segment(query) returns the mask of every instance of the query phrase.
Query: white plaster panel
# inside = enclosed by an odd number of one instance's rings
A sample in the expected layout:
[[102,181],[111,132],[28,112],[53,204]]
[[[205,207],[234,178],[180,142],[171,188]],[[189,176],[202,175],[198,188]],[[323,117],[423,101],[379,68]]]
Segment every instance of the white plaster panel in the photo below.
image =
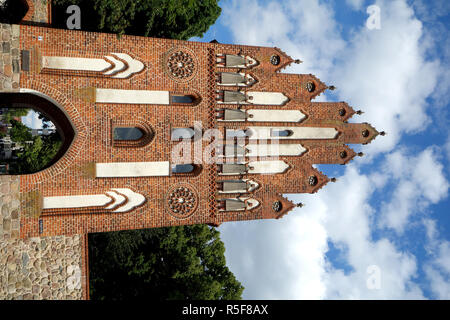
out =
[[117,193],[118,192],[111,191],[105,192],[114,199],[114,202],[105,208],[105,209],[109,210],[117,208],[118,206],[123,204],[127,199],[122,195]]
[[307,150],[300,144],[285,144],[273,143],[271,144],[250,144],[246,146],[247,151],[246,155],[250,157],[254,157],[258,156],[262,157],[267,156],[298,156],[304,153]]
[[248,167],[249,165],[249,168],[248,173],[255,174],[272,174],[285,172],[289,167],[290,166],[283,161],[279,160],[275,160],[273,161],[257,161],[249,162]]
[[96,102],[103,103],[135,104],[160,104],[169,105],[169,91],[159,91],[137,90],[106,89],[96,89]]
[[[321,139],[333,139],[337,137],[338,131],[334,128],[312,127],[249,127],[251,134],[249,139],[253,140],[260,139]],[[271,130],[291,130],[293,134],[289,136],[271,136]]]
[[283,93],[275,92],[255,92],[249,91],[251,92],[246,92],[247,96],[253,98],[247,100],[248,103],[262,105],[282,105],[288,101],[288,99]]
[[88,71],[101,72],[111,67],[110,63],[103,59],[83,58],[63,57],[51,56],[43,56],[42,59],[42,68],[58,69],[71,70]]
[[80,195],[78,196],[66,196],[44,197],[43,200],[43,209],[69,208],[97,207],[101,207],[113,201],[111,198],[105,195]]
[[105,163],[96,163],[96,178],[115,177],[135,177],[158,176],[169,176],[170,170],[170,163],[167,161],[160,162],[127,162]]
[[248,116],[247,121],[252,122],[299,122],[307,116],[301,112],[297,110],[268,110],[252,109],[247,111]]
[[141,61],[134,59],[130,56],[128,54],[120,53],[113,53],[115,56],[126,61],[128,65],[128,69],[113,76],[115,78],[126,78],[133,74],[141,71],[144,69],[144,65]]
[[128,202],[124,205],[113,211],[114,212],[126,212],[131,210],[138,206],[139,206],[145,202],[145,197],[142,195],[131,190],[127,188],[114,188],[116,189],[111,189],[113,190],[123,194],[124,195],[128,198]]
[[126,66],[122,61],[116,59],[115,57],[111,56],[105,56],[115,64],[114,68],[106,72],[103,73],[106,75],[110,75],[115,74],[121,71],[125,70]]

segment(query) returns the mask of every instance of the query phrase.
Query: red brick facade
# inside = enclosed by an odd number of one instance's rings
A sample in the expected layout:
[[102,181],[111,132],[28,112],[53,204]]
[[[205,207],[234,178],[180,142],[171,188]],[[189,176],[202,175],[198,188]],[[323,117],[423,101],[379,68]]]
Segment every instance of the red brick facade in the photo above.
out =
[[[20,176],[20,190],[22,198],[20,237],[25,238],[39,236],[66,235],[108,231],[203,223],[215,225],[228,221],[279,218],[296,206],[280,195],[287,193],[314,193],[330,180],[311,166],[312,164],[327,163],[345,164],[356,155],[346,144],[368,143],[379,133],[369,125],[346,122],[356,112],[344,102],[328,103],[310,101],[329,87],[312,75],[283,74],[278,71],[293,62],[292,58],[276,48],[192,42],[131,36],[123,36],[119,39],[116,35],[20,25],[20,49],[29,53],[29,68],[20,72],[20,90],[29,89],[40,93],[63,112],[52,112],[43,107],[67,138],[65,153],[56,163],[41,172]],[[264,175],[242,175],[259,183],[259,188],[244,196],[259,200],[259,205],[252,210],[223,212],[218,210],[218,200],[240,195],[218,193],[217,185],[220,181],[239,178],[239,176],[218,176],[217,165],[204,163],[195,152],[194,141],[191,148],[197,164],[195,171],[191,174],[154,177],[129,177],[95,178],[95,163],[173,161],[170,154],[178,142],[171,141],[171,128],[192,128],[195,122],[201,122],[204,131],[215,127],[224,133],[225,128],[246,128],[250,126],[315,127],[335,128],[339,133],[335,139],[289,140],[289,143],[300,143],[307,151],[300,156],[281,156],[277,158],[290,166],[284,173]],[[282,106],[243,105],[244,109],[300,110],[306,117],[302,122],[221,122],[216,119],[216,108],[237,109],[237,104],[217,104],[216,90],[238,91],[238,86],[217,86],[216,72],[238,72],[237,68],[219,68],[216,63],[217,54],[238,54],[254,58],[258,65],[240,71],[249,73],[256,81],[251,87],[242,87],[241,91],[281,92],[290,100]],[[42,210],[42,197],[103,194],[114,188],[128,188],[145,196],[145,204],[125,213],[109,212],[104,207],[77,209]],[[117,78],[96,72],[69,70],[48,70],[42,64],[42,57],[74,57],[100,59],[114,53],[124,53],[144,64],[144,69],[124,79]],[[125,104],[96,102],[96,88],[112,89],[168,91],[172,94],[190,95],[196,99],[193,104]],[[145,135],[141,140],[132,143],[113,141],[113,128],[122,126],[139,127]],[[195,205],[185,214],[176,213],[170,207],[169,200],[179,187],[187,188],[186,195]],[[168,60],[178,51],[188,54],[192,65],[179,76],[168,69]],[[26,96],[32,104],[38,104],[40,98],[33,93]],[[275,55],[279,57],[279,64],[273,65],[270,58]],[[206,149],[210,141],[201,140],[202,150]],[[309,82],[314,84],[314,90],[310,93],[306,87]],[[280,201],[278,210],[273,209],[276,201]]]

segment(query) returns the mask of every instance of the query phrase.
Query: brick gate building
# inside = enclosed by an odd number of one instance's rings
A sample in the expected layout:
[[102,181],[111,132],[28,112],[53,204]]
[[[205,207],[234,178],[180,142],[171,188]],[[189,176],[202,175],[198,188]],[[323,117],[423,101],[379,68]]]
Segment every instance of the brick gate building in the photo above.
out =
[[[316,192],[331,180],[314,168],[313,164],[346,164],[357,154],[346,144],[367,144],[380,133],[366,123],[347,123],[356,112],[345,102],[312,102],[314,98],[331,88],[311,74],[284,74],[279,71],[292,63],[299,63],[277,48],[194,42],[108,34],[57,29],[29,24],[3,26],[3,83],[0,88],[0,100],[12,106],[29,105],[50,118],[63,138],[63,144],[55,159],[43,171],[16,177],[18,202],[15,216],[16,226],[7,232],[9,239],[26,239],[40,237],[71,237],[89,233],[202,223],[217,226],[223,222],[259,219],[278,219],[297,206],[282,194]],[[86,256],[80,263],[85,282],[82,287],[87,295]],[[27,1],[33,10],[37,4]]]

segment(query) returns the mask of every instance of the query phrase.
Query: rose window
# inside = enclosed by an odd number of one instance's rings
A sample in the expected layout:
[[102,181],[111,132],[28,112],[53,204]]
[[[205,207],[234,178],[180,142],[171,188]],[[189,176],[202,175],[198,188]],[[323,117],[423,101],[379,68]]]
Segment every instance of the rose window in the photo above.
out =
[[182,218],[186,217],[192,214],[195,210],[198,204],[198,197],[195,191],[187,186],[177,186],[170,191],[167,196],[167,205],[170,212],[177,217]]
[[193,75],[195,67],[194,61],[190,54],[182,51],[176,51],[169,56],[167,60],[167,67],[170,75],[176,78],[183,79],[189,78]]

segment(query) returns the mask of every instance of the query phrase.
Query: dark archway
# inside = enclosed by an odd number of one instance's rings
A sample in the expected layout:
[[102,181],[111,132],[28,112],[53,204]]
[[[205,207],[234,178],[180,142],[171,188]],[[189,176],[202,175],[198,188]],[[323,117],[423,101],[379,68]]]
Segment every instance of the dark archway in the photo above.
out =
[[38,112],[54,124],[57,134],[60,138],[61,142],[58,150],[55,155],[38,170],[28,172],[10,173],[13,174],[31,174],[41,171],[50,167],[60,160],[68,150],[74,141],[76,134],[76,130],[66,114],[58,105],[49,98],[48,99],[43,95],[31,93],[0,93],[0,100],[1,106],[13,109],[19,109],[23,108],[32,109]]
[[0,7],[0,23],[9,24],[16,24],[20,23],[25,16],[29,10],[29,7],[26,0],[6,0]]

